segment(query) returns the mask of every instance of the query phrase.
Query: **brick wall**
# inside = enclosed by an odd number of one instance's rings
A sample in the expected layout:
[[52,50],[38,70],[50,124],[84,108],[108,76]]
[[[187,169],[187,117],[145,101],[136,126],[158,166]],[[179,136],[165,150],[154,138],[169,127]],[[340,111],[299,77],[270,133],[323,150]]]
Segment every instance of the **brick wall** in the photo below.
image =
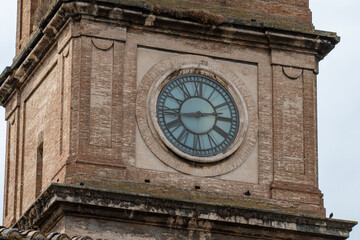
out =
[[[178,17],[185,16],[181,11],[196,10],[200,10],[209,11],[213,13],[221,15],[226,18],[234,18],[259,24],[270,27],[289,29],[313,29],[311,13],[309,6],[309,0],[294,0],[290,1],[282,0],[195,0],[143,0],[145,1],[135,0],[130,1],[122,0],[115,1],[130,6],[143,6],[156,12],[163,14],[174,14]],[[18,0],[18,13],[17,36],[17,44],[16,42],[17,55],[24,48],[31,35],[35,30],[40,20],[46,13],[48,9],[56,0],[34,0],[28,1],[22,0]],[[114,2],[109,0],[98,0],[104,2]]]
[[309,0],[295,0],[291,1],[279,0],[217,0],[213,1],[209,0],[192,0],[172,1],[150,0],[146,1],[155,4],[161,4],[164,6],[172,6],[178,8],[191,8],[208,9],[213,12],[218,13],[226,17],[233,17],[245,20],[250,20],[252,19],[264,23],[277,21],[277,24],[303,24],[304,27],[311,27],[311,13],[309,9]]
[[[47,57],[43,59],[39,65],[34,71],[30,78],[31,79],[22,89],[21,94],[11,99],[6,106],[6,118],[8,122],[8,138],[6,162],[7,168],[7,178],[6,182],[4,223],[10,225],[14,223],[15,219],[21,216],[23,212],[39,195],[43,191],[48,187],[51,182],[64,182],[64,177],[63,170],[67,159],[69,155],[70,109],[70,84],[71,64],[69,56],[71,53],[71,47],[60,45],[60,49],[57,49],[56,45],[49,51]],[[64,36],[60,35],[59,39],[61,43]]]
[[25,47],[32,35],[34,31],[36,31],[38,25],[43,16],[49,11],[50,7],[56,0],[18,0],[17,23],[16,52],[17,56],[21,51]]

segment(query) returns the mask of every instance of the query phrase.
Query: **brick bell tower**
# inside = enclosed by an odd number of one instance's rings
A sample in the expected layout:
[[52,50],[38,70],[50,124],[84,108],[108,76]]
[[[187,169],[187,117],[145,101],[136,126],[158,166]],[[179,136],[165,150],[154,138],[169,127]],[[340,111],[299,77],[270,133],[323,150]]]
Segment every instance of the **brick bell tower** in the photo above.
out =
[[18,0],[17,53],[12,66],[5,69],[0,76],[0,102],[6,109],[7,131],[6,173],[4,225],[24,229],[38,227],[44,232],[63,232],[70,236],[87,235],[96,239],[346,239],[356,222],[326,219],[322,195],[318,187],[316,85],[318,64],[340,40],[335,33],[314,30],[308,0],[285,1],[281,0],[213,0],[141,0]]

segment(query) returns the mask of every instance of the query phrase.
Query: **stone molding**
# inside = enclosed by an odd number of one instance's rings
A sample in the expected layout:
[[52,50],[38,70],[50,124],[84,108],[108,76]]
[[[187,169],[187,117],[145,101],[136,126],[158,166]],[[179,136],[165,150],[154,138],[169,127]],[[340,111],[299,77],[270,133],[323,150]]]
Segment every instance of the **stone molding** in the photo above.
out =
[[119,190],[115,191],[85,187],[81,187],[61,184],[52,184],[23,215],[13,227],[21,229],[27,229],[37,225],[44,231],[50,228],[51,223],[55,223],[58,219],[67,215],[79,214],[83,216],[100,217],[115,221],[140,222],[177,229],[186,227],[183,223],[194,224],[197,231],[214,231],[241,236],[248,236],[241,232],[237,231],[237,228],[254,226],[258,234],[280,234],[277,239],[287,239],[288,234],[299,237],[293,239],[305,239],[298,236],[310,236],[306,239],[346,239],[356,222],[332,219],[309,217],[267,210],[263,210],[218,203],[209,203],[193,200],[178,200],[146,194],[142,194]]
[[92,238],[86,236],[76,237],[78,236],[73,237],[69,237],[68,235],[60,233],[54,233],[44,234],[42,233],[38,230],[31,229],[25,230],[19,230],[15,228],[9,228],[1,227],[0,225],[0,240],[28,240],[32,239],[41,240],[92,240]]
[[[8,98],[15,89],[19,88],[49,49],[56,41],[57,36],[68,21],[75,20],[84,17],[101,17],[107,21],[125,26],[135,26],[142,27],[146,30],[160,32],[167,31],[168,34],[182,35],[187,34],[201,38],[207,38],[217,41],[228,41],[235,42],[251,46],[257,45],[262,48],[266,48],[297,49],[297,51],[310,53],[318,56],[318,59],[322,59],[328,52],[330,52],[339,41],[339,37],[332,33],[324,32],[315,30],[302,32],[291,31],[272,28],[266,28],[262,26],[249,26],[243,21],[239,21],[229,20],[219,25],[209,25],[195,20],[189,21],[181,19],[176,19],[176,15],[171,18],[165,15],[156,16],[147,9],[146,6],[137,6],[134,11],[134,6],[123,4],[117,4],[112,1],[113,6],[109,6],[106,1],[93,3],[86,2],[79,0],[63,0],[57,2],[39,24],[39,28],[33,33],[31,38],[24,49],[15,59],[11,67],[4,70],[0,76],[0,104],[5,105]],[[155,16],[155,18],[151,25],[147,24],[149,16]]]
[[299,68],[287,67],[283,66],[282,71],[283,69],[283,73],[290,79],[293,80],[297,80],[303,73],[303,69]]

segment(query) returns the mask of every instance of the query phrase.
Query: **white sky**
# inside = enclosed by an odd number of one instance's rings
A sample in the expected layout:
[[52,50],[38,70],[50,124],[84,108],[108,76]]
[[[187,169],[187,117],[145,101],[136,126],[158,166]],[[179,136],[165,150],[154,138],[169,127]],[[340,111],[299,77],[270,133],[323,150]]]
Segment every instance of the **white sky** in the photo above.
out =
[[[359,64],[360,49],[359,44],[360,34],[359,30],[360,22],[360,0],[310,0],[310,7],[313,13],[313,23],[317,29],[336,32],[341,36],[341,41],[337,46],[320,64],[320,73],[318,77],[318,120],[319,142],[319,167],[320,189],[324,194],[325,206],[327,210],[327,216],[331,212],[335,213],[333,218],[360,221],[360,139],[360,81],[359,76],[356,72]],[[6,66],[11,65],[15,52],[16,0],[8,0],[0,2],[0,74]],[[0,225],[2,224],[3,186],[4,178],[6,126],[4,119],[4,109],[0,107]],[[360,239],[360,227],[356,226],[351,235],[350,240]]]

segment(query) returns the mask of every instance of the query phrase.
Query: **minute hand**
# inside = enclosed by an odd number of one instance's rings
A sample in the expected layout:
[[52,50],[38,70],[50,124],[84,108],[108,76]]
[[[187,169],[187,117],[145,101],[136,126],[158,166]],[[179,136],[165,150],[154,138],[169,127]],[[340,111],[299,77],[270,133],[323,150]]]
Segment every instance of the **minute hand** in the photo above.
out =
[[209,113],[194,112],[192,113],[180,113],[180,116],[193,116],[197,117],[206,116],[216,116],[221,114],[223,113],[215,113],[217,112]]

